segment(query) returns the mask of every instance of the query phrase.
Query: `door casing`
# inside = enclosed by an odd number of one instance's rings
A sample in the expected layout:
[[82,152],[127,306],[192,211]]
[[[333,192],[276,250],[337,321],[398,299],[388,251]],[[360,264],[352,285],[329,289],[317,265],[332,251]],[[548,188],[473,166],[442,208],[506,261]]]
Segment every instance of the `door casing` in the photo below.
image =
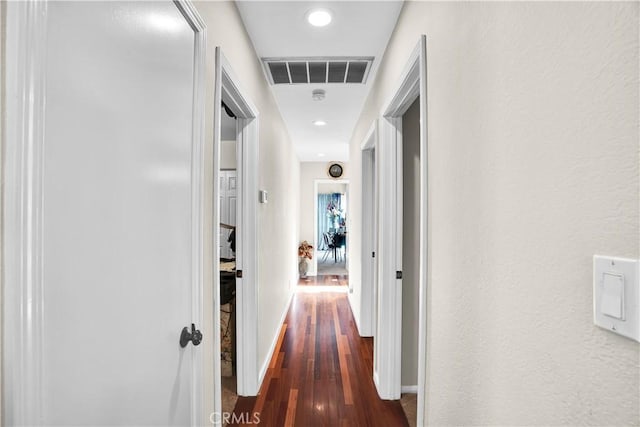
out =
[[[237,117],[236,157],[237,161],[237,211],[236,244],[236,270],[242,270],[242,278],[236,278],[237,382],[237,394],[243,396],[254,396],[258,393],[260,382],[258,366],[258,322],[257,318],[258,260],[259,247],[257,234],[258,184],[258,162],[259,112],[244,89],[220,47],[216,47],[215,54],[214,137],[213,157],[214,161],[214,171],[213,182],[218,184],[220,173],[221,120],[223,101]],[[214,231],[213,235],[214,261],[213,275],[214,283],[213,289],[214,349],[213,355],[214,379],[214,408],[217,413],[221,414],[221,388],[220,333],[218,325],[220,324],[220,278],[219,263],[215,261],[219,258],[220,234]],[[219,198],[216,192],[213,197],[214,227],[216,231],[220,220]]]
[[420,114],[420,207],[421,214],[419,236],[420,243],[419,288],[419,320],[417,424],[423,426],[425,418],[425,388],[428,360],[426,356],[427,312],[428,295],[430,291],[428,228],[429,222],[428,183],[427,82],[427,38],[423,34],[410,56],[390,99],[384,104],[379,122],[379,142],[377,146],[377,169],[380,185],[378,191],[379,197],[378,270],[378,315],[376,321],[374,349],[374,380],[380,397],[384,399],[399,399],[401,394],[402,282],[396,275],[396,271],[402,271],[402,186],[397,185],[402,182],[402,116],[419,96]]

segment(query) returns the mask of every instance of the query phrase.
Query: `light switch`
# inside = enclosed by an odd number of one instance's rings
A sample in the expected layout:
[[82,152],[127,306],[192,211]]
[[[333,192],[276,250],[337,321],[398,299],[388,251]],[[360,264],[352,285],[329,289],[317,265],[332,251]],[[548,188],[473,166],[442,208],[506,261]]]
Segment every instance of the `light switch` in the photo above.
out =
[[613,257],[594,256],[593,263],[593,299],[594,323],[598,326],[609,331],[635,340],[640,342],[640,273],[638,260]]
[[624,307],[624,277],[623,275],[610,272],[603,273],[603,285],[601,303],[601,310],[603,314],[618,319],[624,320],[624,315],[623,311]]

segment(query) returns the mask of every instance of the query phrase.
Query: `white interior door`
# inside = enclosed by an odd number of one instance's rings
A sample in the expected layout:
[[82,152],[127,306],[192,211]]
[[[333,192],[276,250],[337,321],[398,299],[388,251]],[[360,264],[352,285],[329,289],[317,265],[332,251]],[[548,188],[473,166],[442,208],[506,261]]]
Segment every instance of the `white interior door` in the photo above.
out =
[[360,325],[359,332],[361,336],[375,336],[375,321],[377,314],[376,298],[377,294],[377,240],[378,214],[377,191],[376,156],[375,142],[376,138],[375,130],[377,125],[375,122],[362,148],[362,271],[362,285],[361,289],[362,299]]
[[[228,225],[236,226],[237,222],[237,174],[235,170],[220,171],[220,214],[221,222]],[[231,230],[220,226],[220,256],[223,258],[235,258],[235,253],[231,250],[230,243],[228,240]]]
[[399,399],[401,390],[400,376],[401,370],[402,293],[402,269],[403,197],[402,153],[402,117],[383,117],[380,121],[382,139],[376,148],[377,202],[378,206],[377,213],[378,240],[376,256],[377,279],[377,290],[376,301],[377,305],[374,347],[374,380],[380,397],[384,399]]
[[[41,342],[36,358],[40,407],[27,408],[34,414],[20,415],[20,395],[9,398],[9,424],[25,420],[44,425],[188,425],[198,423],[200,347],[178,345],[182,328],[200,322],[200,195],[201,175],[197,109],[199,65],[197,35],[184,8],[170,1],[153,2],[49,2],[46,7],[45,62],[42,101],[45,124],[37,174],[41,174],[39,196],[34,197],[34,214],[42,219],[36,230],[41,235],[39,271],[42,293],[38,302],[20,301],[24,309],[36,308],[40,321],[25,339]],[[26,387],[15,376],[4,391],[5,397]],[[6,283],[12,297],[21,283]],[[18,351],[29,351],[29,345],[18,346]],[[16,322],[28,322],[17,313]]]
[[[371,182],[373,189],[373,195],[372,218],[373,222],[372,227],[373,252],[374,252],[372,259],[372,272],[371,270],[373,297],[372,295],[373,308],[372,319],[371,323],[374,323],[378,316],[378,259],[379,261],[378,240],[379,214],[378,187],[379,186],[377,172],[376,151],[374,148],[371,153],[372,157],[371,158],[372,178]],[[374,336],[375,338],[375,328],[372,328]]]
[[378,284],[376,336],[374,342],[374,379],[379,395],[384,399],[400,399],[401,390],[402,280],[403,258],[402,250],[403,240],[403,129],[402,125],[403,115],[420,96],[420,213],[420,230],[411,230],[420,234],[419,274],[418,369],[418,392],[417,425],[423,425],[425,420],[426,338],[426,308],[428,251],[427,236],[427,201],[428,197],[427,184],[427,117],[426,38],[423,34],[411,54],[397,85],[385,107],[381,110],[382,116],[379,121],[379,139],[376,148],[376,161],[378,209],[378,235],[377,280]]

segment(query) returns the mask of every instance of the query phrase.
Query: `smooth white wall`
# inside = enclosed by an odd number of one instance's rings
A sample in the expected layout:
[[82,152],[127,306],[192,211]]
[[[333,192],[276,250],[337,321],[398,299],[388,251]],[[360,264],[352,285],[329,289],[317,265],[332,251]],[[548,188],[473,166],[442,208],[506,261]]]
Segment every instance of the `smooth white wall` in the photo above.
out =
[[[314,210],[315,202],[314,198],[315,184],[316,180],[329,180],[333,179],[328,175],[328,168],[331,162],[301,162],[299,176],[299,201],[300,205],[299,212],[299,241],[307,240],[309,242],[313,242],[315,237],[314,219],[316,214]],[[349,165],[340,161],[343,166],[343,176],[339,179],[349,179]],[[315,269],[316,263],[310,263],[309,275],[316,275]],[[314,260],[316,256],[317,243],[314,247]],[[347,219],[350,219],[348,214]]]
[[420,172],[420,109],[419,100],[416,100],[402,118],[402,126],[403,142],[402,146],[403,162],[403,182],[409,183],[403,187],[403,221],[402,270],[403,274],[402,285],[402,326],[401,385],[406,386],[417,386],[418,370],[419,278],[419,266],[420,256],[419,249],[420,237],[418,232],[420,223],[420,184],[419,180]]
[[[639,257],[639,179],[638,175],[639,83],[639,3],[406,2],[386,52],[376,82],[351,140],[351,214],[360,213],[360,145],[372,122],[391,95],[410,54],[421,34],[427,34],[429,174],[429,268],[426,397],[426,422],[435,425],[636,425],[640,417],[639,344],[596,327],[592,323],[592,255],[605,254],[635,258]],[[359,231],[352,227],[351,280],[359,273]]]
[[[258,214],[259,269],[258,274],[258,345],[259,369],[268,360],[271,344],[279,331],[281,318],[288,306],[297,272],[297,257],[299,193],[299,183],[291,177],[299,177],[299,163],[294,151],[293,146],[270,89],[264,77],[260,63],[233,1],[209,2],[201,1],[194,4],[207,25],[206,114],[206,182],[212,182],[213,170],[213,123],[215,64],[215,47],[220,46],[241,84],[259,111],[259,188],[269,191],[269,203],[259,205]],[[212,389],[208,386],[213,383],[212,363],[205,365],[209,371],[205,372],[206,402],[207,419],[213,408]],[[212,301],[212,266],[208,263],[205,275],[205,302]],[[211,222],[212,212],[205,212],[207,236],[211,236],[216,229]],[[214,326],[212,307],[208,304],[204,310],[210,332]],[[212,239],[205,239],[205,259],[213,259]],[[205,360],[213,360],[212,343],[209,339],[206,346]],[[209,188],[205,205],[210,208],[212,204],[212,192]]]
[[346,194],[347,188],[347,184],[341,183],[333,183],[329,184],[319,183],[318,186],[318,194],[333,194],[335,193]]

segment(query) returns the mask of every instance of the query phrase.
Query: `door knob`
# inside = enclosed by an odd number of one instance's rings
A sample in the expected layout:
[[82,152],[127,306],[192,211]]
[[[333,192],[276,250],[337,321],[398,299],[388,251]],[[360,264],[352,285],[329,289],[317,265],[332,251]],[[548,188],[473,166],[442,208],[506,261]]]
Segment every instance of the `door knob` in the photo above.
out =
[[183,327],[180,338],[180,346],[183,348],[191,341],[195,347],[200,344],[202,340],[202,333],[196,329],[194,324],[192,322],[191,329],[191,333],[187,327]]

